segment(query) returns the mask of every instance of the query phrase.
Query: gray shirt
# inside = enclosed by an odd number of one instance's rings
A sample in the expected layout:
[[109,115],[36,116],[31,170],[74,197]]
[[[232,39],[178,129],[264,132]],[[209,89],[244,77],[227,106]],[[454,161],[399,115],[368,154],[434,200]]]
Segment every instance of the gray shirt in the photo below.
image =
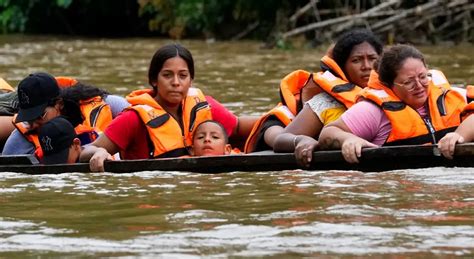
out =
[[[16,129],[15,129],[8,138],[4,146],[2,153],[2,155],[11,155],[30,154],[34,154],[35,150],[35,146],[30,142]],[[113,118],[115,118],[122,110],[130,105],[126,100],[126,99],[120,96],[114,95],[106,95],[105,102],[110,106]]]

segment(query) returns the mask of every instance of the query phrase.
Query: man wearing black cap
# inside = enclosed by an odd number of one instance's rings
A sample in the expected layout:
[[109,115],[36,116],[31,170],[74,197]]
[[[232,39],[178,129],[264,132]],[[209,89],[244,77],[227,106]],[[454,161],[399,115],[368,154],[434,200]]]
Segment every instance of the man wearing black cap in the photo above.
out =
[[[57,80],[49,74],[40,72],[31,74],[25,78],[19,83],[17,92],[19,111],[14,121],[17,129],[11,133],[6,142],[2,153],[5,155],[34,154],[41,160],[42,152],[38,135],[38,129],[49,120],[59,116],[63,116],[75,127],[80,139],[83,144],[89,143],[95,139],[97,135],[96,129],[89,126],[76,127],[84,121],[84,115],[82,111],[81,100],[87,100],[98,95],[101,99],[106,92],[91,86],[87,88],[86,85],[72,87],[79,91],[85,88],[88,92],[61,91],[58,85]],[[125,108],[129,106],[128,102],[122,97],[111,95],[105,96],[105,104],[100,105],[110,106],[110,110],[100,108],[99,112],[104,114],[104,118],[108,119],[109,114],[113,118]],[[92,110],[91,105],[85,103],[86,109],[90,109],[89,117],[96,109]],[[97,112],[93,116],[99,116]]]
[[14,123],[23,122],[28,122],[32,128],[34,122],[39,121],[44,117],[48,107],[49,106],[55,105],[55,99],[60,95],[60,89],[55,78],[47,73],[38,72],[40,73],[31,74],[19,83],[18,88],[19,111]]
[[45,122],[60,115],[63,104],[60,97],[60,89],[54,77],[46,73],[40,72],[31,74],[22,80],[19,84],[17,89],[18,101],[18,113],[14,120],[16,128],[8,138],[3,149],[3,154],[9,155],[20,154],[32,154],[36,152],[35,142],[29,137],[29,133],[35,133],[40,126]]
[[75,163],[78,159],[82,150],[81,142],[77,136],[74,128],[70,122],[63,117],[59,116],[45,123],[39,130],[39,136],[40,144],[44,154],[42,162],[44,164],[58,164]]

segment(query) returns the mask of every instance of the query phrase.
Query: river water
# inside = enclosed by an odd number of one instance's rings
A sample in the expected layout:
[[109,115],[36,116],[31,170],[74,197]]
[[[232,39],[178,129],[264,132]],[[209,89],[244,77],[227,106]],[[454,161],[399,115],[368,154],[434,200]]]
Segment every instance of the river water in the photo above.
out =
[[[351,171],[320,171],[236,172],[214,175],[174,172],[149,171],[126,174],[81,174],[72,172],[59,175],[41,175],[35,176],[5,172],[0,172],[0,257],[72,256],[76,257],[109,256],[180,258],[209,257],[276,257],[280,258],[319,257],[367,257],[410,258],[474,256],[474,168],[438,168],[370,173]],[[14,86],[30,72],[46,71],[55,75],[73,76],[82,81],[105,88],[112,93],[124,95],[134,88],[146,87],[148,63],[155,50],[167,41],[151,39],[74,39],[46,37],[0,36],[0,75]],[[257,42],[219,42],[183,41],[193,54],[196,62],[196,78],[193,84],[223,103],[236,114],[260,114],[273,106],[278,100],[278,82],[285,74],[296,69],[316,70],[325,49],[263,50]],[[442,69],[452,84],[474,83],[474,63],[471,58],[473,45],[420,47],[426,55],[430,67]]]

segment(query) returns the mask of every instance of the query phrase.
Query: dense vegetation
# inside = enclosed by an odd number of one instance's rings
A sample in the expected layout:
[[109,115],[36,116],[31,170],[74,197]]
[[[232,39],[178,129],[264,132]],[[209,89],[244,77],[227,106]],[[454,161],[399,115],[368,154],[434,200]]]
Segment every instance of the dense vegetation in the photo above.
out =
[[[176,38],[236,39],[247,38],[263,40],[272,44],[298,34],[316,43],[327,40],[349,26],[361,26],[368,27],[385,19],[388,23],[374,30],[386,39],[399,35],[405,40],[425,34],[422,38],[434,41],[430,35],[441,35],[436,39],[473,41],[474,36],[472,18],[474,7],[469,0],[398,0],[342,0],[328,1],[306,0],[262,0],[258,1],[242,0],[102,0],[98,1],[88,0],[0,0],[0,28],[3,33],[46,33],[90,36],[162,36]],[[345,21],[322,26],[318,23],[341,17],[348,17]],[[367,11],[388,2],[392,4],[375,12]],[[434,30],[440,26],[447,30],[457,32],[447,36],[445,32]],[[297,28],[316,24],[316,29]],[[400,15],[399,19],[388,20],[396,15]],[[405,31],[413,30],[413,36]],[[365,13],[369,16],[359,16]],[[419,24],[413,28],[413,23]]]

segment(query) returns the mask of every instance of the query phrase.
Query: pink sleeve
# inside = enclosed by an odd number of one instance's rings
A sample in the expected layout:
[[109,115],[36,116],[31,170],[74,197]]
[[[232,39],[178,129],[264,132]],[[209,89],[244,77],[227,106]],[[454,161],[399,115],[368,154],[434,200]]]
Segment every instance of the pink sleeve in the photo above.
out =
[[238,121],[238,117],[236,116],[211,96],[206,96],[206,101],[210,104],[212,116],[213,120],[217,121],[223,125],[229,137],[231,135],[237,125]]
[[382,110],[378,106],[371,102],[366,101],[362,101],[357,103],[345,112],[341,117],[343,121],[348,127],[354,135],[358,136],[372,143],[380,146],[384,144],[391,130],[391,126],[390,122]]

